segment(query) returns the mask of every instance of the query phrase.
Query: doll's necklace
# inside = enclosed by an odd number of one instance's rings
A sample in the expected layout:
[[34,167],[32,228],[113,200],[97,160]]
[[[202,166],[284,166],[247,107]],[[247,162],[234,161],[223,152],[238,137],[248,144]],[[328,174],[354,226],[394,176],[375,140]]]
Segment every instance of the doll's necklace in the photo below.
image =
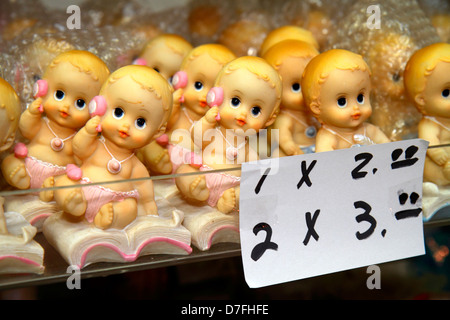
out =
[[60,138],[54,131],[50,126],[50,125],[49,121],[47,117],[44,117],[44,120],[48,128],[55,137],[50,141],[50,145],[53,150],[57,152],[61,151],[64,147],[64,142],[74,137],[76,133],[76,132],[69,136],[63,139]]
[[366,136],[366,127],[364,124],[364,134],[354,134],[353,137],[354,142],[352,142],[340,134],[326,126],[327,125],[323,125],[322,127],[330,132],[335,135],[339,137],[347,142],[352,146],[350,147],[359,147],[363,145],[370,145],[375,144],[370,138]]
[[448,131],[450,131],[450,128],[446,126],[435,118],[436,117],[427,116],[423,116],[427,119],[433,122],[434,122],[439,125],[443,128],[447,130]]
[[104,145],[105,149],[111,157],[107,164],[107,169],[110,173],[114,174],[118,174],[121,170],[122,167],[121,164],[126,161],[130,159],[134,156],[134,153],[133,153],[125,159],[118,161],[110,151],[106,145],[105,140],[103,136],[102,135],[99,139],[100,142]]
[[234,145],[228,141],[221,131],[220,128],[221,127],[216,127],[216,129],[220,134],[229,146],[226,149],[226,155],[227,159],[231,160],[235,160],[237,157],[241,148],[244,147],[247,141],[246,137],[244,141],[245,142],[240,143],[237,147],[234,147]]
[[317,131],[316,127],[312,126],[313,125],[310,126],[305,122],[301,119],[289,111],[288,110],[284,110],[281,112],[288,114],[288,115],[306,128],[304,133],[306,137],[310,138],[314,138],[316,136],[317,132]]

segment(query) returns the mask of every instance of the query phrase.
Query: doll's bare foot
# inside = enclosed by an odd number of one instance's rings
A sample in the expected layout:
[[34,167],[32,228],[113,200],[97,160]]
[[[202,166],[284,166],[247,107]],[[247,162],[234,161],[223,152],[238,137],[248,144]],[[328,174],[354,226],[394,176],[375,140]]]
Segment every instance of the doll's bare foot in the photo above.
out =
[[15,187],[19,189],[26,189],[30,188],[30,178],[26,170],[25,164],[24,163],[20,163],[10,174],[8,179],[10,184]]
[[223,213],[228,213],[234,210],[236,206],[236,195],[235,190],[234,188],[230,188],[225,191],[219,199],[217,203],[217,209]]
[[206,180],[204,176],[203,175],[195,178],[189,186],[189,189],[191,197],[199,201],[205,201],[208,199],[209,195],[209,190],[206,185]]
[[82,189],[76,189],[74,190],[73,190],[69,193],[68,194],[63,202],[62,207],[64,211],[72,215],[76,216],[80,216],[84,214],[86,210],[87,204],[82,193]]
[[167,149],[164,149],[159,155],[158,157],[153,164],[154,169],[157,173],[164,174],[168,174],[172,173],[172,163],[171,163],[169,154]]
[[[39,193],[39,197],[41,201],[48,202],[52,201],[54,198],[54,191],[52,190],[44,190]],[[54,177],[52,176],[46,179],[45,179],[42,187],[45,188],[53,188],[54,186]]]
[[97,228],[104,229],[108,228],[112,225],[114,216],[114,212],[113,205],[112,203],[108,203],[104,205],[103,205],[100,210],[97,214],[94,219],[94,224]]

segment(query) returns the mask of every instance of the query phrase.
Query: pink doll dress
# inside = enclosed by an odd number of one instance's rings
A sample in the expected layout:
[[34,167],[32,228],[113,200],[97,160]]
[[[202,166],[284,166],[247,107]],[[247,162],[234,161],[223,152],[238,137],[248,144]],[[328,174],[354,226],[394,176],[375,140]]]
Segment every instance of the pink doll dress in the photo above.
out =
[[27,156],[24,160],[25,161],[25,165],[27,172],[30,177],[30,188],[34,189],[37,188],[42,188],[44,182],[48,177],[61,175],[65,173],[66,167],[56,165],[42,161],[31,156]]
[[[205,178],[207,187],[210,192],[207,202],[211,207],[215,207],[218,201],[223,194],[227,189],[234,188],[240,184],[240,178],[226,173],[218,172],[220,173],[206,173]],[[215,169],[202,164],[199,168],[200,171],[210,171]]]
[[[87,221],[91,223],[94,219],[96,215],[100,210],[102,206],[108,203],[113,202],[117,202],[122,201],[128,198],[134,198],[137,200],[139,197],[138,191],[134,190],[126,192],[115,191],[111,189],[98,185],[91,185],[82,187],[83,193],[85,198],[87,202],[87,206],[85,214]],[[93,183],[87,178],[85,177],[81,179],[81,184],[89,184]]]

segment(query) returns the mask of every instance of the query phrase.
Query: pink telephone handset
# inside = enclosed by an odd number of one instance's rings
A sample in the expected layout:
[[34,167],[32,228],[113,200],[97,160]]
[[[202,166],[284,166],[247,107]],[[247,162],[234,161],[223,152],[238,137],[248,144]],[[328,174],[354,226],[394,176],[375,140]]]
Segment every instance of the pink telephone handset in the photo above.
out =
[[[35,99],[38,98],[42,97],[46,95],[48,91],[48,83],[46,80],[40,79],[42,80],[38,80],[34,85],[33,92],[33,96]],[[41,104],[39,107],[39,111],[42,113],[44,112],[43,107]]]
[[[206,99],[209,106],[212,107],[221,105],[223,101],[224,95],[223,89],[220,87],[214,87],[212,88],[211,88],[207,95]],[[215,119],[218,121],[220,120],[220,114],[218,114]]]
[[[97,116],[102,116],[106,113],[107,105],[105,98],[102,96],[95,96],[91,101],[89,104],[89,112],[92,118],[93,117],[99,115]],[[97,132],[101,132],[102,130],[101,125],[97,125]]]

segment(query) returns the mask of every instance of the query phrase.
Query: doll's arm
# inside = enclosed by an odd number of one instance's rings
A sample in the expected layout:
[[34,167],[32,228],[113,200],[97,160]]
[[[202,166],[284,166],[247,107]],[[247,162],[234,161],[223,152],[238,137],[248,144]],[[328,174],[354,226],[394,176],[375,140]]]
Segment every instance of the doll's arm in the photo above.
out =
[[323,129],[319,129],[319,130],[316,137],[316,153],[319,152],[332,151],[336,149],[336,138],[334,135]]
[[33,101],[30,105],[22,114],[19,121],[19,129],[22,134],[25,138],[30,140],[34,138],[41,129],[42,121],[41,123],[42,115],[42,98],[38,98]]
[[202,145],[200,146],[203,150],[211,141],[203,140],[203,136],[207,131],[215,128],[217,124],[217,117],[219,113],[219,108],[216,106],[208,110],[204,116],[198,121],[194,125],[191,131],[191,137],[194,142],[201,141]]
[[[158,211],[154,196],[153,180],[147,179],[143,180],[139,180],[134,183],[135,187],[139,194],[139,202],[143,207],[145,214],[150,215],[158,215]],[[147,169],[142,165],[136,157],[136,162],[139,162],[134,166],[132,174],[131,179],[140,179],[145,177],[149,177]]]
[[97,139],[98,133],[97,129],[100,123],[100,116],[95,116],[88,121],[84,127],[80,129],[73,139],[72,148],[73,146],[73,151],[74,155],[82,161],[89,157],[97,148]]
[[[439,138],[440,129],[437,125],[430,121],[425,119],[419,123],[418,130],[418,137],[425,140],[429,141],[430,146],[442,144]],[[427,154],[431,160],[440,166],[444,166],[449,159],[448,158],[447,154],[443,148],[430,148],[427,150]]]
[[295,142],[292,135],[292,121],[283,115],[279,115],[275,121],[274,128],[279,130],[279,145],[281,150],[288,156],[292,155],[296,155],[303,154],[303,152]]
[[183,98],[183,89],[181,88],[174,91],[173,96],[173,104],[171,114],[167,125],[166,130],[170,130],[174,126],[178,119],[180,115],[180,111]]

